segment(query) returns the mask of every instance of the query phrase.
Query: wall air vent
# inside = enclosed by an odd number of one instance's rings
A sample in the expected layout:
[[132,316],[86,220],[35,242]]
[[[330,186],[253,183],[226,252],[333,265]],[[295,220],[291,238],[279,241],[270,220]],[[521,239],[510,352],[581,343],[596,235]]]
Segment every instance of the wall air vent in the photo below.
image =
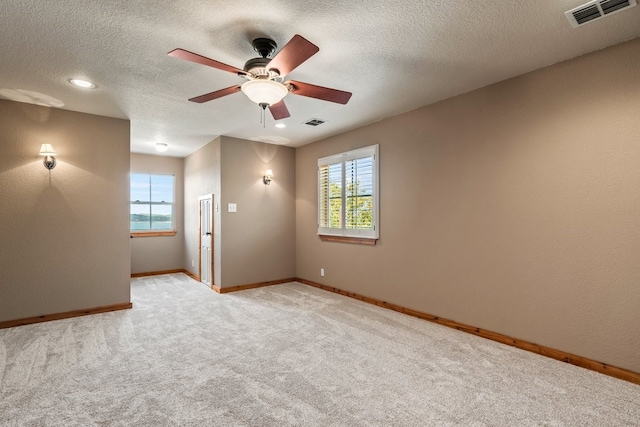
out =
[[312,126],[318,126],[326,122],[326,121],[318,119],[312,118],[314,119],[309,119],[308,121],[304,122],[304,124]]
[[637,0],[594,0],[580,6],[564,13],[565,15],[574,28],[584,24],[621,11],[637,5]]

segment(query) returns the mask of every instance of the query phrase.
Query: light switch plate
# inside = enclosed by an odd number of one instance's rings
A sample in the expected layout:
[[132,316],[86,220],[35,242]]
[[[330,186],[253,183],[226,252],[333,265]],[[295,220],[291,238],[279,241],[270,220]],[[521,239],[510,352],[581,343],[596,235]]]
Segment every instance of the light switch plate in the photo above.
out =
[[228,212],[237,212],[237,204],[235,203],[228,203]]

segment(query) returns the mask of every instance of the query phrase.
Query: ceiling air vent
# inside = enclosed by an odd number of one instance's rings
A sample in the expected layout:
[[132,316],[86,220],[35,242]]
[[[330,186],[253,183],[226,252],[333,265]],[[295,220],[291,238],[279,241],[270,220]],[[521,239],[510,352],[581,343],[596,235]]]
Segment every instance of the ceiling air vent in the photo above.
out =
[[607,15],[613,14],[631,7],[637,6],[637,0],[594,0],[564,13],[565,15],[573,27],[577,27],[581,25],[603,17]]
[[305,122],[304,123],[304,124],[312,126],[318,126],[326,122],[323,120],[313,118]]

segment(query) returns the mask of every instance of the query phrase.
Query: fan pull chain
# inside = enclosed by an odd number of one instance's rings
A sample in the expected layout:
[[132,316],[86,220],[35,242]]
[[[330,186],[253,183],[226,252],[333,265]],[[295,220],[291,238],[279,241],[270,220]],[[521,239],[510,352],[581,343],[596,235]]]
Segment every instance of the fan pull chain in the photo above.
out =
[[259,105],[261,108],[260,119],[260,123],[263,124],[263,128],[267,127],[266,126],[266,119],[265,112],[268,105],[266,104],[259,104]]

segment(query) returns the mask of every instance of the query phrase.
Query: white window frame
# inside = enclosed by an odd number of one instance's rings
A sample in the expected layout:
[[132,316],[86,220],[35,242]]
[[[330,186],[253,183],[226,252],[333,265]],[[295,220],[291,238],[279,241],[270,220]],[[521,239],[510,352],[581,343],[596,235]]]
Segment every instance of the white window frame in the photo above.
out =
[[[137,235],[152,234],[159,234],[168,233],[175,234],[176,230],[176,225],[175,221],[176,213],[175,209],[176,187],[176,179],[175,174],[144,172],[135,171],[130,173],[130,184],[131,182],[131,176],[135,174],[140,175],[149,175],[151,181],[152,176],[168,176],[172,177],[172,198],[171,202],[164,201],[160,202],[144,201],[136,201],[130,200],[130,213],[132,204],[149,205],[171,205],[171,229],[159,229],[137,230],[131,229],[131,221],[130,224],[130,232]],[[150,181],[150,193],[152,190],[151,182]],[[150,221],[151,225],[153,223],[151,219]]]
[[[325,157],[318,160],[317,170],[318,208],[317,212],[318,218],[317,223],[318,225],[317,234],[321,236],[337,236],[370,239],[379,239],[379,144],[373,145]],[[346,179],[345,163],[348,161],[368,157],[372,157],[373,161],[372,167],[373,203],[372,213],[373,217],[372,222],[372,229],[347,229],[345,220],[346,212],[346,187],[345,183]],[[342,163],[341,175],[342,177],[341,195],[342,201],[341,220],[342,228],[337,228],[321,227],[322,202],[321,197],[322,190],[321,185],[321,167],[327,165],[337,164]]]

